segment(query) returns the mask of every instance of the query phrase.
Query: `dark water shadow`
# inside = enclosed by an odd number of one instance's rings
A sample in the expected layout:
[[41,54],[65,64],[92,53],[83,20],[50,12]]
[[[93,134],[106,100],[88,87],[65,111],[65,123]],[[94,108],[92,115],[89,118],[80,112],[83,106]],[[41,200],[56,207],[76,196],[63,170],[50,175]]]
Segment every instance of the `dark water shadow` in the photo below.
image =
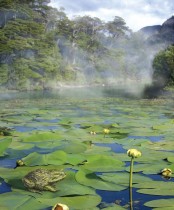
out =
[[0,194],[8,192],[11,192],[11,186],[4,181],[2,181],[0,185]]

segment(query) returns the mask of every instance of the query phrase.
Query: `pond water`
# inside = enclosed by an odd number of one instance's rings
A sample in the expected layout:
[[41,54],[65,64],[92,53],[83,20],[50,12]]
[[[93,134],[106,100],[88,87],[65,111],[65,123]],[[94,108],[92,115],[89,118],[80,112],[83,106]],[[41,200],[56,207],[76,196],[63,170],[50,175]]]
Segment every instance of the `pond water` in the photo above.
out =
[[[174,172],[174,112],[173,93],[168,94],[155,99],[143,99],[132,90],[126,91],[117,88],[99,87],[91,88],[78,88],[64,89],[53,91],[42,91],[14,93],[0,93],[0,129],[7,128],[9,133],[0,132],[0,208],[9,209],[14,207],[19,210],[23,208],[29,209],[50,209],[57,202],[63,202],[69,205],[71,210],[82,209],[115,209],[148,210],[157,208],[157,210],[164,209],[174,209],[173,173],[168,177],[163,177],[160,173],[162,169],[169,168]],[[23,186],[22,179],[28,172],[37,169],[35,168],[63,169],[67,175],[66,178],[57,183],[56,186],[59,190],[55,193],[43,191],[41,195],[38,193],[30,192]],[[127,149],[135,148],[142,152],[142,157],[135,159],[134,164],[133,184],[132,193],[132,201],[130,206],[129,171],[130,159],[127,155]],[[23,160],[24,166],[16,167],[16,161]],[[13,200],[13,207],[9,204],[9,200]],[[108,129],[110,133],[104,133],[104,129]]]

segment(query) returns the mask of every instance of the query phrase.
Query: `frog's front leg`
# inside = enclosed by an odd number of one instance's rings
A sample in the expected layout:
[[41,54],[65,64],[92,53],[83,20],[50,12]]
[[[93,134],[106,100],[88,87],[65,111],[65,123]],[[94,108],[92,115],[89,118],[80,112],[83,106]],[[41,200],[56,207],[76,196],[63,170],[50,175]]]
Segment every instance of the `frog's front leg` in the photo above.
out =
[[42,194],[40,190],[33,188],[28,188],[29,191],[32,192],[40,194]]
[[48,191],[55,192],[57,191],[55,187],[50,185],[48,185],[44,187],[44,190]]

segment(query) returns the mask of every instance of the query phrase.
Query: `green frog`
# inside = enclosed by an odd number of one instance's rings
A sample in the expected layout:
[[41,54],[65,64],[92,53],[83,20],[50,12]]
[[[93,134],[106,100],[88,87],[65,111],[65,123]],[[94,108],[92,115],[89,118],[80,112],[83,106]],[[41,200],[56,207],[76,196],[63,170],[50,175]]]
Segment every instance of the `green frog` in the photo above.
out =
[[54,183],[55,183],[65,178],[66,176],[66,175],[62,170],[60,171],[53,169],[51,170],[45,169],[39,168],[41,169],[37,169],[28,173],[22,180],[24,184],[24,185],[28,190],[33,192],[48,191],[54,192],[57,191],[54,185]]

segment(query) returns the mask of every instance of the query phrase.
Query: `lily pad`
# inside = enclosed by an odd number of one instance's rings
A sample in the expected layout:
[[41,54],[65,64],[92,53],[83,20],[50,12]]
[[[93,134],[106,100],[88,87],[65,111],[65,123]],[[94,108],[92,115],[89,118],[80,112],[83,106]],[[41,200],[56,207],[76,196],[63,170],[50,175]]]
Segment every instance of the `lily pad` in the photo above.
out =
[[174,198],[171,198],[167,199],[158,199],[147,202],[143,205],[154,208],[158,210],[163,210],[161,209],[169,210],[173,210],[174,208]]
[[70,197],[72,196],[66,197],[59,197],[50,199],[42,198],[37,198],[37,202],[38,201],[42,204],[53,206],[57,203],[63,203],[67,205],[70,209],[84,210],[89,209],[96,209],[94,208],[98,206],[97,205],[101,202],[101,200],[100,196],[96,195],[84,195],[80,196],[76,196]]
[[31,210],[31,209],[34,210],[43,209],[47,207],[49,207],[49,205],[40,203],[40,202],[33,197],[32,197],[28,195],[21,195],[20,193],[12,192],[11,193],[7,193],[1,194],[0,199],[0,208],[3,210],[13,210],[11,209],[24,210],[22,209]]
[[87,156],[87,161],[82,168],[90,170],[96,172],[101,172],[114,171],[123,170],[124,163],[121,161],[117,159],[113,156],[102,155],[98,154],[100,155],[93,155]]
[[[115,173],[104,173],[101,175],[97,175],[100,177],[104,180],[118,184],[122,185],[129,186],[129,173],[121,172],[117,172]],[[152,179],[143,175],[139,174],[134,174],[133,177],[133,183],[137,183],[148,182],[152,181]]]
[[42,133],[37,133],[23,139],[23,142],[37,142],[50,141],[61,140],[63,138],[61,133],[56,132],[58,133],[47,132],[44,132]]
[[77,154],[85,152],[87,148],[87,145],[86,145],[82,143],[75,142],[69,141],[64,141],[61,146],[58,147],[58,149],[62,150],[67,153],[70,154]]
[[8,148],[12,141],[12,138],[4,138],[0,140],[0,146],[1,144],[0,149],[0,156],[3,156],[3,154],[7,148]]
[[112,182],[106,181],[98,176],[93,172],[88,170],[81,170],[77,172],[75,177],[76,177],[77,182],[83,185],[91,187],[97,189],[103,190],[120,191],[126,189],[126,187],[124,186],[118,185]]
[[65,163],[66,163],[66,154],[65,152],[60,150],[61,151],[57,151],[47,154],[40,154],[36,152],[30,154],[24,158],[22,158],[23,161],[25,165],[29,166],[44,165],[50,165],[48,164],[57,165],[61,165]]
[[56,195],[59,196],[68,196],[73,195],[71,196],[80,195],[96,195],[96,193],[94,189],[90,187],[85,186],[78,183],[75,178],[75,173],[70,171],[67,171],[66,173],[67,175],[65,179],[61,182],[57,182],[56,187],[57,185],[58,192],[56,192]]
[[137,192],[145,194],[154,195],[166,195],[164,196],[169,195],[167,196],[172,195],[173,197],[174,193],[173,191],[174,187],[174,183],[172,182],[155,181],[149,181],[151,182],[147,182],[136,184],[133,186],[136,188],[140,188]]

